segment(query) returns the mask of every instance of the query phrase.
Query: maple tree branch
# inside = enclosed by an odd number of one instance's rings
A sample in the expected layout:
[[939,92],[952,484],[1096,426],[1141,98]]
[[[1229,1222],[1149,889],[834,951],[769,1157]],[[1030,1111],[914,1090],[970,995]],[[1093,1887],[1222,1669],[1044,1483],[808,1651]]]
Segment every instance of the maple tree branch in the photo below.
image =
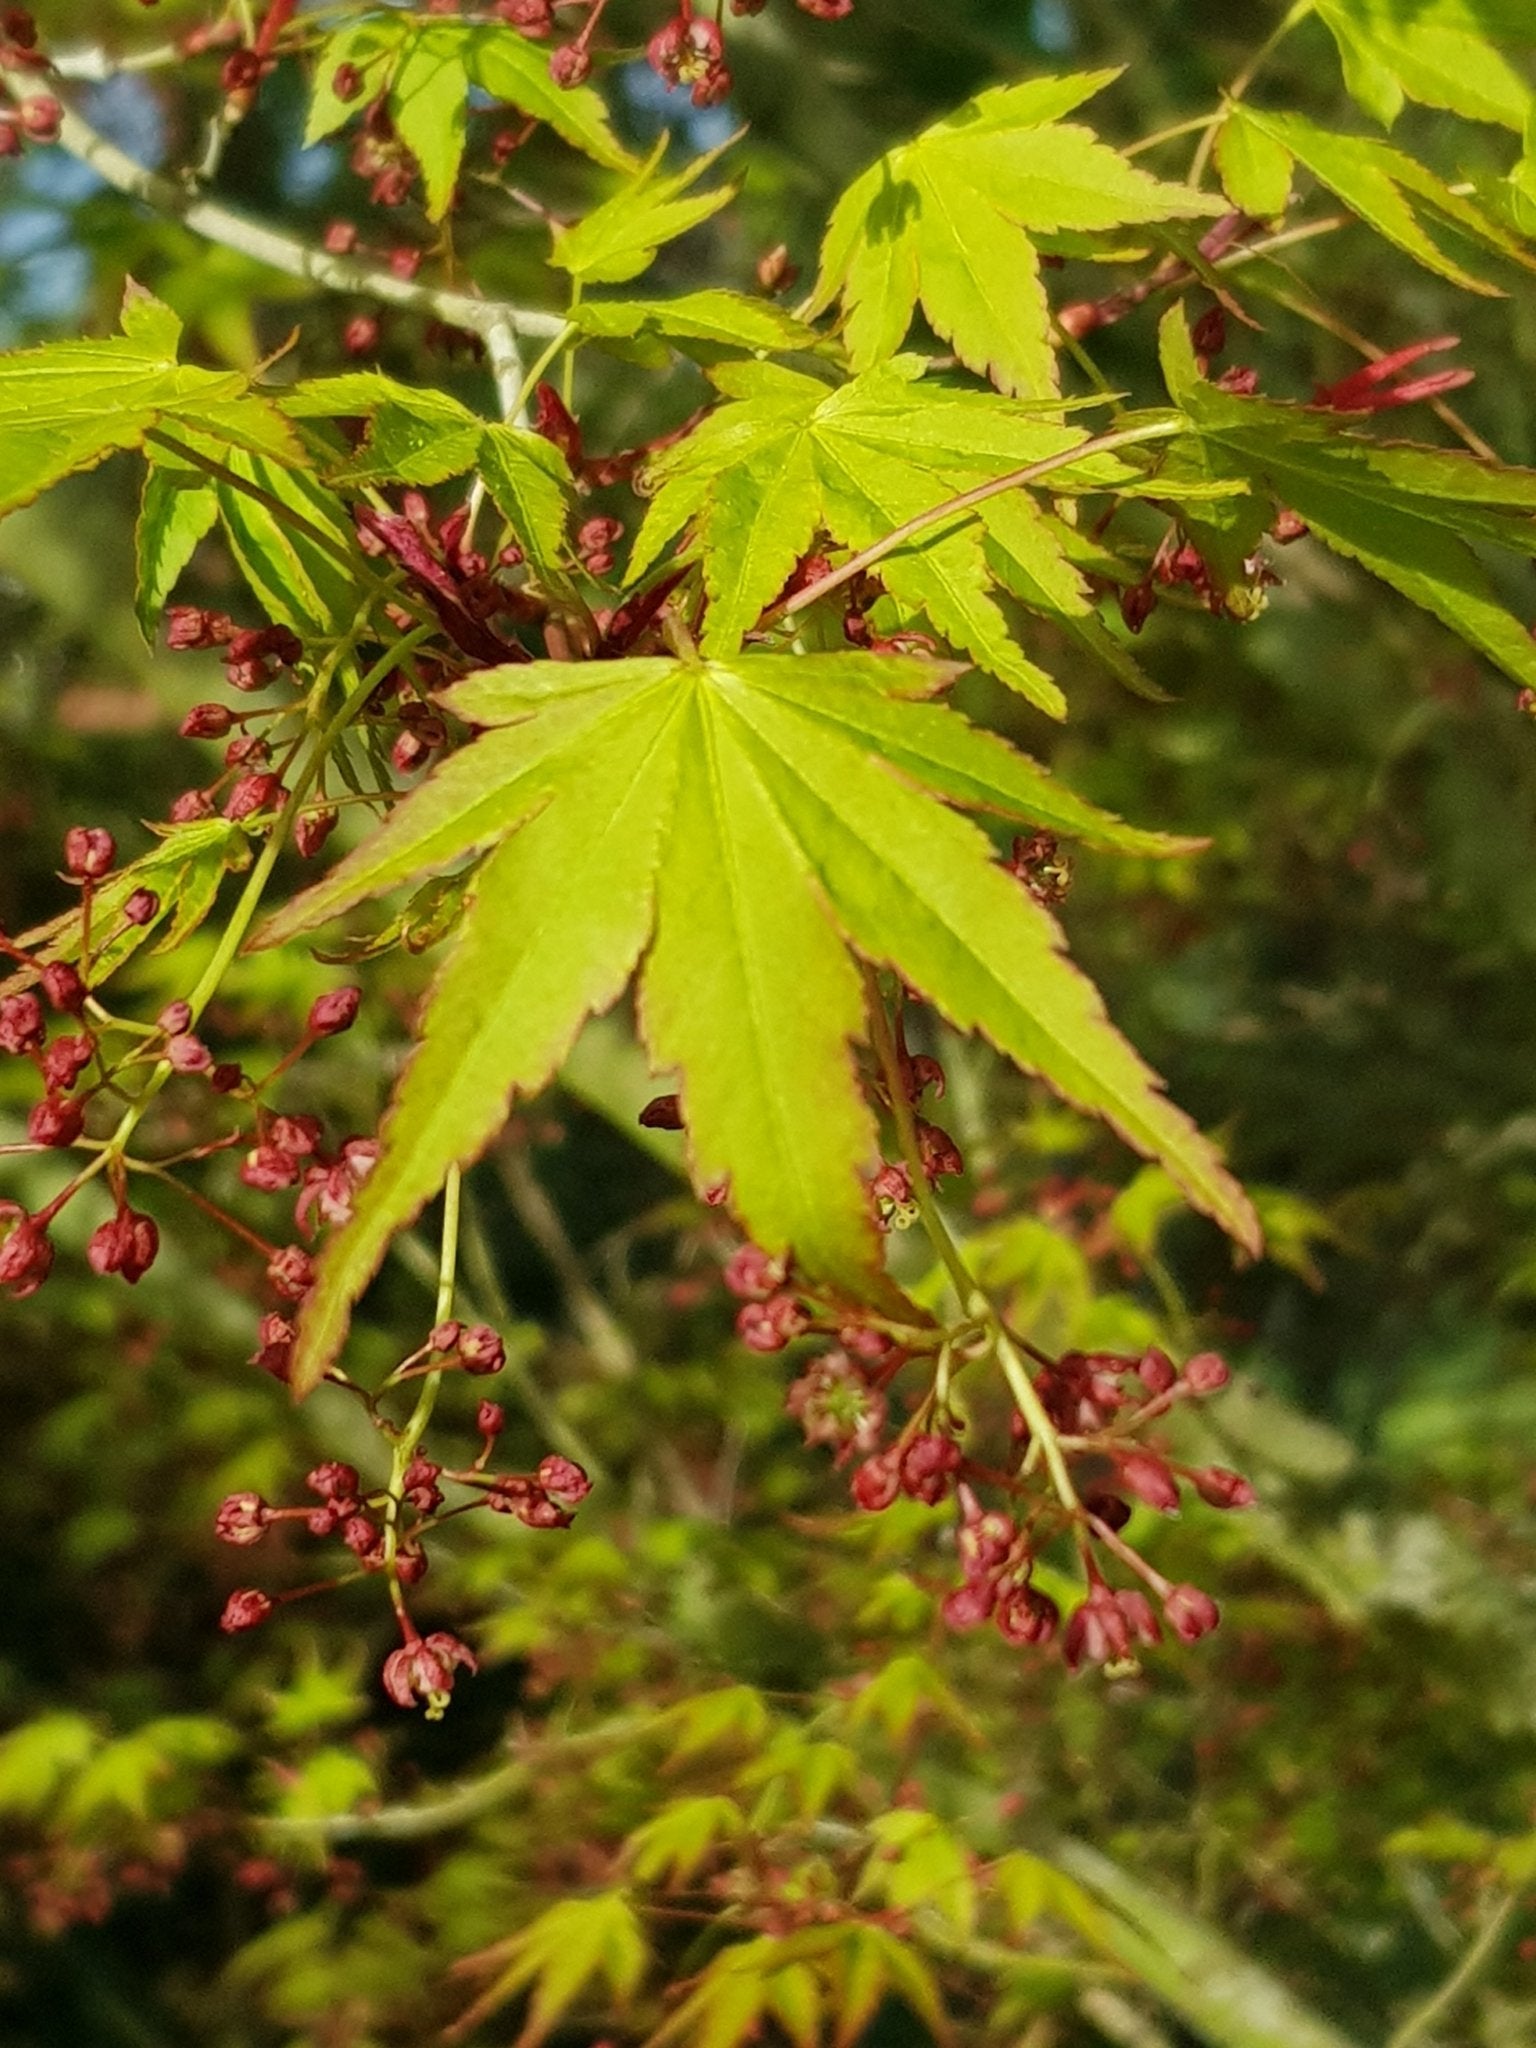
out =
[[1155,421],[1090,438],[956,495],[913,517],[788,599],[768,610],[765,621],[781,616],[790,616],[861,574],[912,539],[950,517],[970,510],[987,500],[1071,466],[1086,457],[1128,446],[1172,437],[1185,430],[1186,423],[1181,419]]
[[[364,295],[398,308],[421,313],[474,334],[485,343],[500,388],[504,387],[519,336],[546,340],[564,329],[563,317],[416,281],[316,248],[201,195],[193,185],[140,164],[93,127],[79,112],[65,103],[61,115],[58,144],[91,169],[115,190],[178,222],[206,240],[231,249],[280,272],[342,294]],[[0,76],[14,101],[36,87],[35,75],[0,63]]]

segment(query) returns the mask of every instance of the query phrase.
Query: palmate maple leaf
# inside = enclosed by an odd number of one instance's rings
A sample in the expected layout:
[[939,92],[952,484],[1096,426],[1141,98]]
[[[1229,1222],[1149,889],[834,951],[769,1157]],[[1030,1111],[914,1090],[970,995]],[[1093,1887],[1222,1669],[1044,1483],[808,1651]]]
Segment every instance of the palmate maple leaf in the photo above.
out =
[[878,1160],[876,1124],[856,1078],[852,1044],[865,1035],[864,984],[855,958],[892,967],[961,1030],[974,1030],[1165,1166],[1191,1201],[1250,1247],[1258,1241],[1252,1210],[1217,1156],[1107,1019],[1095,988],[1064,958],[1057,924],[996,861],[991,841],[954,804],[1141,853],[1185,852],[1192,843],[1137,831],[1073,796],[1030,759],[926,696],[954,670],[904,657],[844,653],[825,656],[750,655],[713,663],[648,657],[587,664],[537,662],[485,671],[445,695],[454,712],[487,729],[404,799],[374,837],[267,923],[257,943],[289,940],[376,894],[485,851],[458,939],[435,984],[384,1129],[385,1146],[348,1222],[327,1245],[301,1317],[293,1384],[307,1391],[338,1352],[352,1308],[397,1230],[501,1129],[512,1097],[541,1087],[559,1067],[586,1016],[611,1006],[640,967],[640,1025],[656,1068],[678,1071],[693,1172],[700,1186],[729,1177],[732,1209],[766,1251],[793,1254],[806,1274],[860,1298],[892,1298],[862,1177]]
[[[735,362],[716,367],[711,378],[728,400],[647,467],[654,492],[627,570],[631,584],[647,575],[682,528],[691,527],[709,601],[701,645],[712,657],[733,654],[820,532],[857,551],[959,493],[1087,441],[1082,429],[1063,422],[1059,405],[1032,407],[982,391],[952,389],[923,378],[923,359],[905,355],[838,386],[782,365]],[[880,562],[878,575],[900,607],[922,616],[973,660],[1055,717],[1065,714],[1065,700],[1057,683],[1021,651],[993,594],[997,589],[1077,630],[1096,622],[1091,596],[1037,498],[1021,488],[992,497],[982,507],[930,525]],[[1052,474],[1054,490],[1179,491],[1118,455],[1100,453]]]
[[1120,75],[1108,70],[992,88],[880,159],[848,187],[831,216],[808,314],[823,312],[841,295],[846,311],[845,339],[855,367],[865,368],[897,352],[918,305],[965,365],[1013,394],[1044,395],[1057,389],[1056,365],[1037,244],[1053,236],[1210,215],[1223,206],[1188,187],[1154,179],[1098,140],[1089,129],[1060,119]]

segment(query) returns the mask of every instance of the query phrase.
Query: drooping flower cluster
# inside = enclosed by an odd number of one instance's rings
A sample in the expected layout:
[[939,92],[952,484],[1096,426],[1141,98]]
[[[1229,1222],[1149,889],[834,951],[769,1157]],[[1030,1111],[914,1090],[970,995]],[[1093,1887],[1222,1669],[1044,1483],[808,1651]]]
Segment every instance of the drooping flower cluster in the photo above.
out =
[[[478,1507],[513,1516],[531,1530],[564,1529],[592,1485],[582,1466],[558,1453],[545,1456],[531,1473],[497,1473],[487,1469],[506,1420],[501,1404],[482,1398],[475,1413],[480,1450],[468,1466],[448,1466],[414,1448],[397,1452],[388,1478],[369,1486],[352,1463],[327,1459],[310,1471],[305,1483],[312,1500],[274,1506],[256,1492],[236,1492],[220,1503],[214,1530],[222,1541],[242,1549],[256,1545],[281,1524],[299,1525],[311,1537],[335,1540],[351,1555],[351,1562],[326,1578],[277,1595],[255,1587],[237,1588],[226,1599],[219,1626],[231,1635],[262,1625],[278,1607],[361,1574],[383,1574],[388,1581],[404,1644],[385,1659],[381,1679],[388,1696],[407,1707],[423,1700],[432,1719],[444,1712],[457,1668],[477,1669],[471,1650],[447,1633],[418,1634],[404,1596],[429,1570],[427,1539],[443,1520]],[[496,1374],[505,1365],[505,1348],[494,1328],[451,1320],[435,1326],[425,1343],[401,1362],[372,1396],[340,1375],[337,1382],[362,1400],[383,1442],[399,1447],[404,1438],[379,1405],[388,1390],[424,1376],[458,1372],[474,1379]],[[286,1324],[284,1338],[273,1340],[264,1329],[264,1350],[281,1353],[277,1367],[264,1355],[257,1362],[285,1377],[292,1330]],[[457,1489],[462,1497],[450,1507],[445,1488]]]

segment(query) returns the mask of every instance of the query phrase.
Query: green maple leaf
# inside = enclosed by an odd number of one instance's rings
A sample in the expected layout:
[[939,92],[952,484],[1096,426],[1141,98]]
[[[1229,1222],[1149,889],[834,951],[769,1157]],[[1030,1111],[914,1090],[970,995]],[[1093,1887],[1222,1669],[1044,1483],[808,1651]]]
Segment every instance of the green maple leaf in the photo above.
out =
[[[1340,415],[1223,391],[1200,377],[1185,317],[1173,308],[1161,324],[1161,348],[1165,379],[1200,440],[1193,457],[1208,471],[1242,481],[1300,516],[1319,540],[1363,566],[1431,614],[1520,683],[1536,688],[1536,652],[1525,624],[1502,603],[1470,543],[1492,544],[1529,557],[1536,500],[1536,471],[1507,466],[1458,451],[1381,442],[1343,430]],[[1264,513],[1241,527],[1244,545],[1268,519]]]
[[841,197],[829,223],[810,311],[825,311],[841,294],[847,314],[845,336],[853,362],[861,369],[897,352],[918,306],[967,366],[1012,393],[1043,394],[1057,389],[1050,316],[1040,273],[1039,250],[1054,235],[1209,215],[1220,205],[1186,187],[1155,179],[1097,140],[1089,129],[1060,119],[1119,75],[1111,70],[994,88],[879,159]]
[[1497,45],[1536,43],[1536,17],[1526,0],[1317,0],[1317,11],[1337,43],[1349,92],[1364,109],[1390,127],[1407,98],[1521,131],[1531,116],[1532,88]]
[[[632,582],[645,575],[680,531],[692,524],[710,602],[702,643],[711,656],[733,653],[823,528],[850,549],[866,548],[953,495],[1038,460],[1062,454],[1087,437],[1061,420],[1058,405],[1033,408],[983,393],[920,384],[921,359],[903,356],[836,388],[800,371],[763,363],[724,364],[712,374],[727,399],[685,439],[650,463],[648,480],[657,487],[628,565]],[[975,511],[934,524],[880,561],[878,574],[897,604],[926,617],[939,633],[1052,716],[1063,716],[1066,702],[1057,684],[1021,651],[992,593],[1002,588],[1033,609],[1079,625],[1094,616],[1089,590],[1037,500],[1023,490],[996,495]],[[1112,456],[1097,456],[1052,476],[1055,489],[1153,489],[1146,473]]]
[[1501,287],[1471,272],[1437,237],[1447,230],[1524,269],[1536,269],[1536,256],[1476,200],[1455,191],[1420,162],[1392,145],[1374,138],[1329,132],[1298,115],[1261,112],[1246,107],[1243,118],[1249,132],[1265,138],[1303,166],[1360,219],[1426,269],[1477,295],[1503,297]]
[[292,430],[277,409],[249,391],[245,374],[183,365],[176,359],[182,324],[168,308],[131,284],[123,304],[121,334],[104,340],[68,340],[10,354],[0,361],[0,516],[27,503],[67,475],[92,468],[113,451],[140,446],[149,431],[163,425],[180,435],[190,427],[201,431],[211,443],[302,467],[305,458]]
[[570,226],[556,226],[550,264],[569,273],[578,286],[625,283],[647,270],[661,246],[683,235],[728,205],[738,188],[729,184],[701,193],[690,190],[730,144],[700,156],[675,173],[658,175],[671,138],[664,131],[648,159],[620,191]]
[[[900,657],[845,654],[703,663],[649,657],[582,665],[539,662],[486,671],[447,693],[452,710],[487,730],[404,799],[372,839],[270,921],[257,942],[271,944],[312,929],[366,898],[485,851],[454,950],[438,977],[354,1216],[326,1246],[301,1318],[293,1384],[307,1391],[338,1352],[351,1310],[397,1230],[500,1130],[513,1095],[537,1090],[558,1068],[587,1015],[610,1007],[639,966],[641,1028],[657,1069],[679,1069],[694,1177],[702,1186],[729,1177],[732,1206],[754,1238],[772,1253],[792,1251],[806,1274],[860,1297],[893,1300],[861,1176],[878,1159],[874,1118],[857,1082],[851,1047],[865,1034],[864,989],[855,959],[893,967],[962,1030],[975,1030],[1162,1163],[1191,1199],[1251,1247],[1257,1240],[1252,1211],[1216,1156],[1106,1019],[1096,991],[1064,957],[1056,923],[994,859],[990,841],[943,799],[1025,822],[1061,822],[1059,789],[1002,741],[914,693],[932,687],[933,666]],[[1126,829],[1099,813],[1084,825],[1113,844]]]
[[476,471],[543,581],[565,588],[566,525],[576,486],[565,458],[546,438],[517,426],[485,421],[449,394],[400,382],[378,372],[360,371],[306,380],[284,395],[283,408],[294,419],[362,418],[368,425],[361,445],[338,456],[324,471],[335,485],[354,488],[377,483],[430,485]]
[[[465,148],[467,108],[472,86],[544,123],[565,141],[602,164],[619,169],[632,169],[634,160],[613,135],[602,98],[588,86],[563,89],[550,76],[547,53],[508,25],[416,18],[373,11],[335,31],[321,46],[305,133],[306,145],[325,139],[372,100],[385,93],[395,132],[420,166],[428,217],[440,221],[451,203]],[[359,89],[345,101],[335,93],[335,75],[344,64],[358,72]]]

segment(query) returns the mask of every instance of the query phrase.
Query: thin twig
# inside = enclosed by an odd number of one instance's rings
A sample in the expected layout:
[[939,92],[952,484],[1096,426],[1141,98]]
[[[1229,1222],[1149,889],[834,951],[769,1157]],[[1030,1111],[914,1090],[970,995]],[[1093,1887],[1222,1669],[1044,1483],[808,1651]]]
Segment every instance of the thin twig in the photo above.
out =
[[[338,293],[367,296],[386,304],[425,315],[475,334],[485,343],[500,390],[509,376],[521,377],[521,366],[511,369],[518,335],[547,340],[565,325],[561,315],[523,308],[396,276],[393,272],[335,255],[273,229],[200,194],[190,186],[138,163],[93,127],[76,109],[64,106],[58,143],[116,190],[177,221],[202,238],[238,252],[279,271]],[[33,77],[0,64],[0,75],[14,96],[33,87]]]
[[765,623],[777,616],[790,616],[864,572],[910,540],[942,521],[970,510],[993,497],[1028,484],[1092,456],[1130,445],[1168,439],[1187,430],[1187,422],[1182,419],[1160,420],[1090,438],[951,497],[914,516],[825,575],[800,590],[764,615]]
[[1522,1903],[1519,1892],[1508,1894],[1492,1912],[1447,1978],[1425,2002],[1413,2010],[1391,2036],[1386,2048],[1409,2048],[1431,2036],[1433,2029],[1459,2002],[1497,1958],[1506,1935]]

